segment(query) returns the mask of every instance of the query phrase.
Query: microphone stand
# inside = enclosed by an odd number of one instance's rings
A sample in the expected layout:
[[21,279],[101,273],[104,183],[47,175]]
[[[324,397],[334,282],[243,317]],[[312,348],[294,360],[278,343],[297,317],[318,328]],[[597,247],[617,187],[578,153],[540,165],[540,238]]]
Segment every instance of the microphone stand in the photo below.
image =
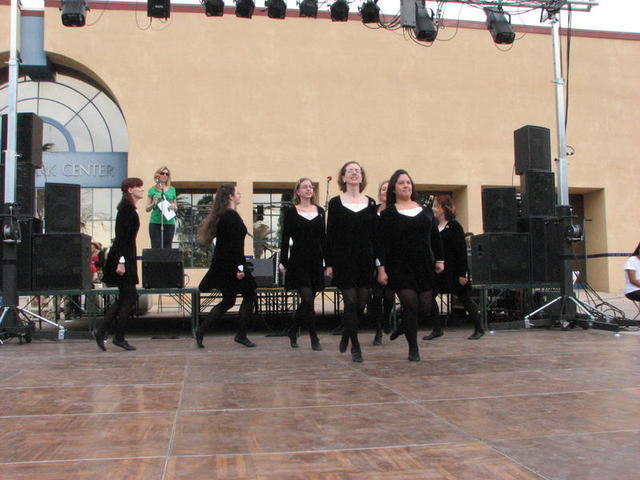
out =
[[329,196],[329,185],[333,177],[329,176],[327,178],[326,189],[325,200],[325,204],[324,208],[326,212],[328,208]]

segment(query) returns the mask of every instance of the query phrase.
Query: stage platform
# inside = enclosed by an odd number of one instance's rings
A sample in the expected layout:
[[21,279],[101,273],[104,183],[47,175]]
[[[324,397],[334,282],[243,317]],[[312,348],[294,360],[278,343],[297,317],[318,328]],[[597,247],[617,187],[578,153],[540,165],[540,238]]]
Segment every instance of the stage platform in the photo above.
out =
[[501,331],[477,341],[467,341],[468,329],[449,331],[436,341],[420,342],[422,362],[407,362],[407,348],[403,338],[372,347],[372,333],[362,335],[364,364],[355,364],[337,350],[339,337],[321,334],[324,351],[311,352],[307,336],[300,339],[301,349],[290,349],[286,338],[266,338],[251,334],[258,347],[249,349],[234,343],[231,335],[206,335],[204,350],[196,348],[188,333],[174,340],[153,340],[142,333],[128,338],[138,349],[130,353],[108,344],[104,353],[90,340],[38,341],[21,345],[14,341],[0,346],[2,385],[0,389],[0,479],[23,480],[121,480],[225,479],[230,480],[501,480],[636,479],[640,468],[640,336],[581,329]]

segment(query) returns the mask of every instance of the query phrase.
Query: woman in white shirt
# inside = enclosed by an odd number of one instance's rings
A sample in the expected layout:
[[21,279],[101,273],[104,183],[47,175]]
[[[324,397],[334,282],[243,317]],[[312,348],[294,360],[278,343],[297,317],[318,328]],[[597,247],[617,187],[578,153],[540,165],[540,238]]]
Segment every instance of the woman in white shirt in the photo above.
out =
[[638,244],[631,257],[629,257],[624,266],[625,274],[625,286],[624,290],[625,296],[631,300],[640,302],[640,244]]

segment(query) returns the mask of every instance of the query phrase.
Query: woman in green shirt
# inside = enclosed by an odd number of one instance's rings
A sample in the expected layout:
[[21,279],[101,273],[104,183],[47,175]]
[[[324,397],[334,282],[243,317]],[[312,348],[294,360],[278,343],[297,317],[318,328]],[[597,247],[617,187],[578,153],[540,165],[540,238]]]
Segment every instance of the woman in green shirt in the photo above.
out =
[[170,180],[170,171],[167,166],[162,166],[154,173],[154,185],[148,190],[145,210],[151,213],[149,227],[149,232],[152,248],[171,248],[175,229],[175,216],[169,219],[162,212],[160,208],[160,203],[166,200],[168,203],[168,212],[174,212],[178,209],[176,201],[177,193]]

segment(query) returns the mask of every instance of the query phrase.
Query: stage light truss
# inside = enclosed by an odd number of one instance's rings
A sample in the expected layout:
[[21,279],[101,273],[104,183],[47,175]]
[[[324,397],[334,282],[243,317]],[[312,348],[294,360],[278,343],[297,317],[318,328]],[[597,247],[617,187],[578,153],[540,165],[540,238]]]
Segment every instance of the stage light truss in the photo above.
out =
[[541,9],[549,11],[571,10],[575,12],[590,12],[593,7],[598,5],[598,0],[439,0],[445,3],[456,3],[485,8],[486,7],[492,7],[497,8],[501,7],[504,9],[511,8],[520,8]]

